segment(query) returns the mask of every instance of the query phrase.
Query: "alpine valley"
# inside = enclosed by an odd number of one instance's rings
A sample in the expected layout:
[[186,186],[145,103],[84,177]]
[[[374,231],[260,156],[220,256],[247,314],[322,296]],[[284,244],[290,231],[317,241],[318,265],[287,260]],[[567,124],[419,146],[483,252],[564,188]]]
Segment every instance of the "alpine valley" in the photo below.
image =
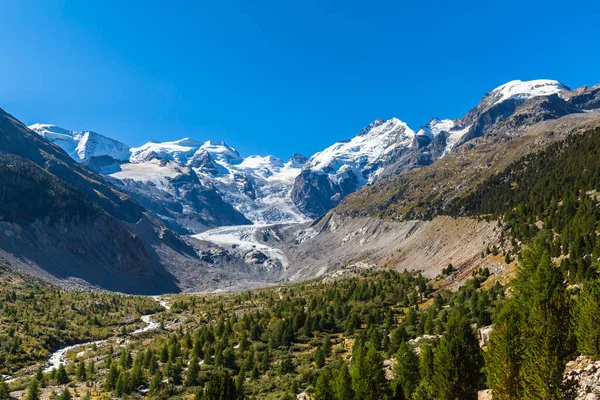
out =
[[380,399],[422,400],[487,399],[593,399],[600,394],[600,278],[600,85],[572,89],[554,80],[512,81],[490,91],[464,116],[454,119],[431,118],[420,127],[410,127],[399,119],[377,119],[352,136],[308,157],[296,153],[286,161],[273,156],[243,156],[227,143],[186,138],[134,147],[92,131],[75,131],[42,122],[28,126],[0,109],[0,375],[0,399],[140,398],[218,400],[264,399],[347,400]]
[[[308,158],[297,153],[286,161],[273,156],[243,156],[226,143],[186,138],[170,142],[152,142],[136,148],[92,131],[74,131],[41,122],[27,127],[8,114],[1,114],[3,168],[22,182],[7,181],[3,186],[0,252],[16,268],[62,285],[145,293],[243,288],[279,282],[309,279],[354,263],[425,271],[426,276],[435,276],[449,264],[460,265],[474,261],[483,249],[499,240],[502,231],[493,223],[449,212],[451,206],[485,180],[520,159],[578,131],[596,126],[600,112],[600,86],[572,89],[554,80],[511,81],[489,92],[465,116],[453,120],[434,118],[416,130],[398,119],[375,120],[350,139],[336,143]],[[19,200],[26,196],[37,200],[24,206]]]

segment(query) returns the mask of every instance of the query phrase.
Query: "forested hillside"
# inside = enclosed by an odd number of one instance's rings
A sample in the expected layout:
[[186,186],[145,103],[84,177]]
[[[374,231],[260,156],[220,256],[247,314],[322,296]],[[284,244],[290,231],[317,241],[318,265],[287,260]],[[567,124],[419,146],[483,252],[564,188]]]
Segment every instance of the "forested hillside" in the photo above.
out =
[[514,163],[502,172],[479,185],[472,193],[455,203],[450,213],[501,219],[508,234],[520,242],[528,242],[543,230],[551,232],[543,236],[549,255],[558,258],[563,271],[571,282],[597,277],[598,261],[600,254],[600,238],[597,232],[600,222],[600,129],[595,129],[580,135],[571,136],[567,140],[554,144],[544,151],[532,154]]

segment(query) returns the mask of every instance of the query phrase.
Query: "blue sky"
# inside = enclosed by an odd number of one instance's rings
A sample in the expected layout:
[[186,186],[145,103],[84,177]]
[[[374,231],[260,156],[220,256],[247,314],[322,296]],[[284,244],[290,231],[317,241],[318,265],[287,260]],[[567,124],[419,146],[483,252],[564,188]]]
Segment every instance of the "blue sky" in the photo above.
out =
[[89,129],[137,146],[148,140],[172,140],[183,137],[224,140],[244,154],[273,154],[287,159],[294,151],[310,155],[338,140],[351,137],[375,118],[400,118],[416,129],[431,117],[457,118],[474,106],[484,93],[511,79],[554,78],[572,87],[600,82],[600,2],[594,1],[367,1],[189,1],[37,1],[3,0],[0,4],[0,107],[27,123],[50,122],[71,129]]

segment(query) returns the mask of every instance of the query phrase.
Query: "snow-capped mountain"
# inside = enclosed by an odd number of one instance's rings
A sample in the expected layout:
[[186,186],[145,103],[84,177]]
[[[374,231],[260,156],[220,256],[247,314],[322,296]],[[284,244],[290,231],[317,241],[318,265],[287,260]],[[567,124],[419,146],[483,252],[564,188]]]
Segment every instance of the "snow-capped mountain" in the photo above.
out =
[[390,152],[399,147],[410,147],[415,137],[415,132],[404,123],[395,118],[386,121],[379,119],[370,124],[359,132],[358,135],[349,140],[338,142],[311,157],[305,165],[305,169],[318,173],[327,174],[333,182],[338,184],[350,175],[361,185],[372,181],[379,171],[379,164]]
[[[164,142],[151,141],[139,147],[132,148],[122,143],[90,131],[76,132],[45,124],[34,124],[30,128],[61,147],[76,160],[114,180],[118,186],[174,226],[194,233],[215,225],[248,223],[265,224],[302,221],[319,216],[335,206],[346,196],[362,186],[403,171],[431,164],[468,141],[491,133],[495,135],[513,127],[577,111],[577,105],[567,104],[570,89],[557,81],[547,80],[511,81],[485,94],[479,104],[463,117],[455,120],[434,118],[416,131],[397,118],[377,119],[348,140],[337,142],[307,159],[301,155],[295,155],[287,162],[272,156],[257,156],[243,157],[233,148],[222,142],[198,141],[189,138]],[[547,103],[525,109],[521,106],[538,98],[549,99]]]
[[531,98],[541,96],[546,96],[570,90],[568,87],[557,81],[544,79],[537,80],[525,81],[515,80],[511,81],[494,89],[484,97],[484,102],[491,105],[496,105],[510,99],[515,100],[519,102],[523,102]]
[[71,157],[112,180],[114,184],[137,199],[141,204],[161,217],[170,227],[180,232],[199,232],[213,226],[249,224],[268,224],[284,222],[298,222],[308,220],[292,202],[290,195],[295,177],[299,174],[306,160],[302,155],[295,155],[286,163],[273,156],[252,156],[244,158],[233,148],[222,142],[202,142],[187,138],[175,141],[161,142],[151,141],[139,147],[131,148],[124,144],[96,133],[71,131],[49,124],[34,124],[29,128],[63,148]]
[[128,160],[130,155],[130,148],[123,143],[96,133],[91,131],[70,131],[51,124],[38,124],[29,125],[30,129],[54,143],[58,145],[77,161],[82,162],[89,160],[92,157],[109,156],[116,160]]
[[379,119],[368,125],[350,140],[336,143],[311,157],[296,180],[292,193],[295,203],[302,212],[314,218],[334,207],[347,195],[363,185],[372,183],[381,178],[413,168],[431,164],[465,142],[484,135],[492,128],[502,121],[511,116],[520,105],[530,99],[543,96],[550,96],[570,89],[557,81],[546,80],[520,81],[516,80],[500,86],[485,95],[477,106],[464,117],[456,120],[433,118],[416,132],[395,117],[387,121]]
[[300,173],[304,161],[302,156],[297,155],[285,164],[281,159],[271,156],[251,156],[244,158],[233,148],[222,142],[200,142],[187,138],[181,140],[161,143],[149,142],[139,148],[131,148],[131,164],[143,164],[153,159],[171,160],[193,169],[203,183],[215,187],[224,200],[231,204],[247,218],[257,224],[266,224],[284,222],[299,222],[307,219],[292,202],[290,194],[295,177]]

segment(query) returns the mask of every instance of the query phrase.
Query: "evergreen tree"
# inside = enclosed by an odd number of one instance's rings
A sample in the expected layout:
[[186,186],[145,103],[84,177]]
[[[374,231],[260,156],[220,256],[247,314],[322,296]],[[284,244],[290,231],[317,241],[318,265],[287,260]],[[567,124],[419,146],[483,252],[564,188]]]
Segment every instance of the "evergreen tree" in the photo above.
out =
[[121,397],[122,395],[131,393],[132,389],[131,384],[130,375],[128,371],[123,370],[119,374],[119,376],[115,385],[115,396]]
[[325,357],[329,357],[331,354],[331,340],[329,335],[327,334],[323,337],[322,349],[325,356]]
[[509,400],[519,398],[521,390],[521,384],[519,375],[523,354],[522,334],[523,318],[523,313],[517,301],[510,299],[504,305],[502,311],[498,316],[488,344],[488,350],[485,355],[486,365],[486,373],[488,385],[492,390],[494,394],[494,398],[500,400]]
[[332,389],[335,399],[339,400],[348,399],[354,399],[354,393],[352,389],[352,379],[348,367],[345,362],[341,362],[341,364],[334,378]]
[[95,379],[95,364],[94,360],[90,360],[87,371],[87,378],[88,380],[93,382]]
[[143,369],[144,359],[144,354],[140,352],[136,358],[133,365],[130,376],[130,382],[132,390],[137,388],[144,383],[145,378]]
[[59,366],[58,370],[57,370],[55,378],[58,384],[65,384],[69,382],[69,378],[65,367],[62,363]]
[[109,392],[113,391],[115,388],[119,374],[117,367],[113,362],[110,367],[109,372],[106,377],[105,380],[104,385],[104,389]]
[[0,400],[9,400],[10,398],[9,393],[8,386],[4,380],[4,379],[0,377]]
[[46,380],[43,372],[43,368],[41,367],[39,367],[36,372],[35,376],[38,381],[39,382],[41,387],[45,387],[46,385]]
[[80,361],[82,362],[78,363],[76,370],[76,378],[79,382],[83,382],[86,381],[86,368],[85,361]]
[[30,382],[27,393],[26,400],[38,400],[40,399],[39,394],[40,394],[39,383],[35,377],[30,381]]
[[332,379],[331,373],[328,369],[324,369],[320,374],[317,381],[315,388],[314,397],[315,400],[328,400],[332,399],[333,395],[332,389],[330,383]]
[[419,372],[421,380],[430,385],[431,385],[433,379],[434,369],[434,359],[433,346],[430,344],[426,343],[421,346],[421,351],[419,355]]
[[244,388],[246,372],[243,366],[240,370],[236,379],[236,383],[235,385],[237,390],[238,396],[238,400],[240,400],[244,398]]
[[396,356],[396,362],[393,369],[394,370],[395,378],[394,384],[401,387],[404,398],[411,399],[413,393],[418,385],[420,380],[419,365],[419,358],[416,354],[411,346],[406,343],[402,343]]
[[153,377],[152,378],[149,388],[149,394],[154,396],[155,395],[162,389],[163,383],[163,378],[161,373],[159,369],[157,369]]
[[225,370],[221,369],[213,373],[206,383],[203,394],[202,400],[237,400],[237,390],[234,382],[229,373]]
[[564,286],[564,279],[559,269],[553,265],[544,243],[548,241],[548,233],[543,231],[523,254],[516,277],[513,282],[514,296],[504,304],[492,334],[487,361],[488,381],[496,397],[500,399],[511,399],[517,397],[524,399],[557,399],[563,397],[563,374],[567,359],[573,356],[570,311],[570,301]]
[[539,288],[540,292],[533,302],[524,332],[526,339],[520,375],[523,385],[523,399],[530,399],[542,398],[547,399],[562,398],[563,380],[563,374],[566,363],[571,354],[572,346],[570,327],[570,303],[564,287],[562,275],[557,267],[551,264],[548,256],[542,260],[535,276],[535,286]]
[[477,394],[481,379],[482,358],[478,342],[467,318],[461,311],[457,310],[450,315],[445,334],[442,338],[440,344],[437,349],[434,364],[433,386],[436,392],[436,397],[441,400],[470,399],[477,399]]
[[185,385],[186,386],[190,387],[191,386],[195,386],[198,384],[198,380],[200,369],[197,356],[194,353],[191,360],[186,374]]
[[58,400],[71,400],[72,398],[71,394],[68,388],[65,388],[61,393],[58,398]]
[[313,357],[317,368],[322,368],[325,364],[325,355],[320,345],[315,351]]
[[368,368],[365,358],[366,356],[365,349],[360,340],[356,340],[352,350],[351,374],[352,382],[352,388],[357,399],[365,399],[367,392]]
[[169,350],[167,344],[165,343],[161,349],[160,357],[160,361],[161,363],[165,363],[168,361],[169,357]]
[[374,346],[369,346],[365,358],[365,362],[367,366],[367,376],[365,394],[365,400],[377,400],[385,397],[387,390],[387,382],[385,378],[385,373],[383,369],[383,360],[381,355]]
[[600,357],[600,283],[598,280],[590,281],[584,283],[583,288],[575,307],[575,333],[577,340],[577,348],[580,353],[586,355],[596,358]]

